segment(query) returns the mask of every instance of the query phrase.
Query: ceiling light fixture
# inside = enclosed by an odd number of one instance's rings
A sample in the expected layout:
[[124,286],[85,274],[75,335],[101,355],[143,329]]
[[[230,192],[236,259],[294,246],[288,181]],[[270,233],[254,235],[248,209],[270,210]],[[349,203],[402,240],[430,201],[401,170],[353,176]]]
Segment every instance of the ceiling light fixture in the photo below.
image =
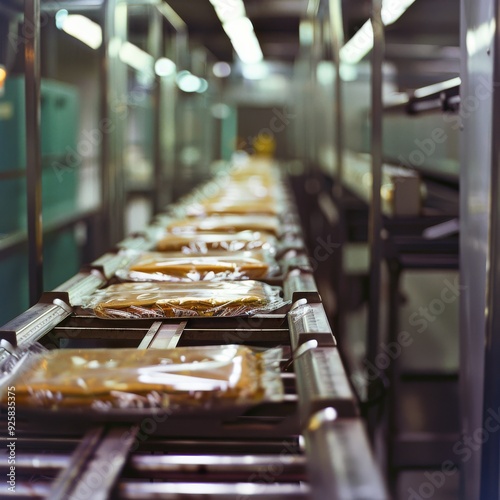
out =
[[[373,27],[370,19],[368,20],[344,46],[340,50],[340,56],[343,63],[356,64],[372,50],[373,46]],[[399,19],[403,14],[416,0],[384,0],[382,7],[382,21],[384,25],[390,25]]]
[[441,82],[424,87],[418,89],[414,91],[414,97],[419,98],[424,98],[432,95],[436,93],[445,91],[454,87],[461,85],[461,77],[456,77],[446,81]]
[[248,80],[259,80],[264,78],[268,76],[269,72],[268,66],[263,62],[253,64],[246,64],[242,66],[242,73],[244,78]]
[[63,9],[56,13],[55,17],[55,21],[57,28],[79,40],[96,51],[102,44],[102,29],[100,25],[81,15],[70,15],[67,10]]
[[126,41],[121,46],[119,52],[119,57],[122,62],[139,71],[148,72],[152,72],[154,64],[154,58],[149,54],[130,42]]
[[263,60],[262,50],[255,34],[253,26],[250,20],[246,15],[244,4],[242,0],[231,0],[229,3],[228,0],[210,0],[219,19],[222,24],[224,30],[228,36],[239,59],[246,64],[254,64]]

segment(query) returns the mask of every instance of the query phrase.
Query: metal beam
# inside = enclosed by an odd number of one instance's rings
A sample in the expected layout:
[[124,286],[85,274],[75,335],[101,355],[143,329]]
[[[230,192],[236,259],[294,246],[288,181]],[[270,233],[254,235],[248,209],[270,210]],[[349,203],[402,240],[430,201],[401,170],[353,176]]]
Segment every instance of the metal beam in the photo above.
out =
[[[493,100],[492,105],[493,115],[491,149],[491,158],[490,189],[488,266],[485,315],[486,327],[484,370],[483,416],[483,430],[488,429],[486,421],[491,418],[490,413],[498,411],[500,404],[500,393],[498,389],[498,383],[500,376],[500,314],[498,307],[498,300],[500,296],[500,143],[496,139],[500,130],[500,92],[497,84],[493,83]],[[481,481],[480,496],[481,500],[500,500],[500,491],[499,473],[500,467],[500,442],[497,436],[493,436],[483,442],[481,461]],[[496,23],[493,52],[493,82],[500,82],[500,63],[497,58],[500,53],[500,38],[498,24],[500,17],[500,4],[497,0],[494,4],[494,17]]]
[[25,53],[25,88],[26,110],[26,137],[27,159],[27,214],[29,269],[29,294],[30,304],[34,305],[40,297],[43,291],[43,238],[42,215],[42,172],[41,149],[40,112],[41,75],[40,68],[40,0],[25,0],[24,22],[30,29],[31,36],[26,36]]
[[187,32],[187,25],[182,19],[167,3],[162,3],[156,7],[159,11],[177,32]]
[[[381,15],[382,7],[382,0],[373,0],[372,22],[374,34],[374,44],[372,54],[372,70],[371,123],[372,186],[372,197],[369,209],[369,236],[370,256],[370,278],[366,360],[374,367],[380,339],[379,325],[380,319],[380,305],[382,246],[381,236],[382,224],[381,195],[382,161],[382,129],[383,107],[382,95],[384,48],[384,28]],[[369,399],[373,396],[370,391],[375,389],[372,384],[369,388]],[[374,429],[373,422],[370,422],[370,430],[372,437]]]

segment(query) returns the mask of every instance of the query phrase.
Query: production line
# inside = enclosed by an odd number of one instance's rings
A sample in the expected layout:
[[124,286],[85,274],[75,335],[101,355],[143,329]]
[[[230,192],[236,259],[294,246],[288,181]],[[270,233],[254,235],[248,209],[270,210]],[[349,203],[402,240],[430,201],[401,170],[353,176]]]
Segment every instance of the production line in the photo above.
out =
[[[249,178],[239,183],[260,182],[258,159],[247,164],[232,166],[227,173],[179,201],[139,234],[134,234],[53,291],[45,293],[39,303],[0,329],[2,359],[7,385],[19,383],[16,423],[16,498],[76,499],[81,495],[103,498],[243,498],[388,499],[381,476],[372,454],[358,406],[346,374],[315,281],[302,238],[293,197],[277,165],[266,164],[266,170],[273,173],[271,210],[277,213],[247,219],[232,212],[262,210],[267,205],[260,200],[232,200],[231,189],[222,179]],[[254,348],[277,355],[273,368],[282,388],[268,398],[249,395],[204,403],[188,391],[175,406],[176,390],[153,401],[154,390],[143,397],[131,391],[125,396],[116,396],[116,387],[94,400],[75,386],[64,386],[71,377],[56,378],[63,386],[55,390],[48,386],[50,361],[44,348],[56,349],[51,356],[69,354],[87,368],[103,356],[109,363],[115,352],[130,356],[133,349],[175,353],[177,349],[201,363],[210,352],[232,352],[237,358],[255,355]],[[237,254],[252,252],[241,247],[268,251],[277,267],[264,262],[265,272],[258,266],[260,286],[282,291],[278,299],[246,309],[228,307],[216,301],[226,286],[252,286],[255,270],[229,258],[237,246]],[[178,295],[185,285],[190,289],[188,305],[164,305],[162,295],[172,288]],[[23,366],[39,359],[42,376],[34,369],[23,390]],[[133,274],[135,262],[145,254],[158,265],[140,267],[138,274]],[[150,292],[147,299],[137,302],[145,293],[123,298],[123,287]],[[158,250],[169,246],[180,252],[170,263]],[[88,297],[95,297],[107,307],[90,309]],[[194,292],[205,287],[208,291],[200,305]],[[3,455],[0,469],[8,471],[8,455]],[[109,381],[121,358],[109,365]],[[206,192],[226,201],[214,205]],[[139,359],[154,358],[154,352],[141,354]],[[213,232],[223,226],[225,230],[216,237]],[[0,492],[10,495],[7,483]],[[119,300],[108,290],[119,290]],[[82,373],[82,381],[95,381]],[[190,230],[174,230],[181,225]],[[223,233],[237,236],[225,239]],[[42,389],[36,390],[36,379]]]

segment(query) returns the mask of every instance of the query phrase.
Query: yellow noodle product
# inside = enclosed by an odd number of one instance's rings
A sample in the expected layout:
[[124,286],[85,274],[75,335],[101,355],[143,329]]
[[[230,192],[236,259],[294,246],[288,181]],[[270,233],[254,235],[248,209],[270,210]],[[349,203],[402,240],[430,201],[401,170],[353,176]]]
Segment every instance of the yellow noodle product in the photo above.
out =
[[200,204],[196,204],[188,208],[188,214],[196,216],[211,215],[246,215],[250,214],[257,215],[279,215],[278,205],[272,199],[254,200],[227,199],[223,198],[218,200],[210,200]]
[[117,318],[130,318],[193,317],[234,316],[247,315],[275,310],[288,304],[280,298],[281,291],[279,287],[275,287],[256,281],[249,280],[245,281],[221,282],[205,281],[193,283],[145,282],[123,283],[113,285],[95,292],[84,300],[82,305],[83,309],[91,309],[99,317],[112,319]]
[[169,252],[176,251],[181,251],[184,253],[205,253],[210,250],[227,251],[236,251],[262,249],[274,252],[277,245],[277,240],[269,234],[256,231],[242,231],[234,234],[224,232],[212,233],[168,234],[162,237],[156,244],[156,250]]
[[[107,410],[115,408],[171,408],[216,406],[222,404],[253,402],[281,397],[283,391],[279,376],[279,349],[258,352],[245,346],[214,346],[140,350],[127,348],[113,349],[63,349],[34,354],[18,369],[9,383],[16,387],[16,402],[19,407],[43,407],[52,409],[69,408],[90,408],[96,410]],[[6,402],[4,393],[2,402]]]
[[267,216],[257,215],[253,216],[245,215],[222,215],[218,216],[214,215],[201,218],[190,218],[174,220],[167,227],[168,231],[177,232],[230,232],[235,233],[247,230],[265,232],[278,236],[280,226],[278,218],[271,216]]
[[259,251],[229,252],[209,251],[205,253],[193,253],[189,254],[177,253],[143,252],[126,268],[117,271],[117,276],[122,279],[136,281],[193,281],[216,280],[255,279],[266,278],[277,273],[279,267],[272,255]]

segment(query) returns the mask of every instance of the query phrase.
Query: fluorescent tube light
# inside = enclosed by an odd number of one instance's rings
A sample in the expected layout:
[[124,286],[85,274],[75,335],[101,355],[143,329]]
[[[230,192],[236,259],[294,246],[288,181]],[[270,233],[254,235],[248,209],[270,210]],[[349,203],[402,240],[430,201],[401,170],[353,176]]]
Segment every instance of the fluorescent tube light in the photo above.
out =
[[246,16],[244,4],[242,0],[210,0],[210,2],[213,6],[218,17],[222,23],[229,21],[233,19]]
[[236,37],[231,40],[234,48],[240,60],[245,64],[255,64],[261,62],[263,59],[263,55],[259,44],[257,39],[253,33],[245,36],[244,35]]
[[230,39],[236,53],[243,63],[248,64],[254,64],[263,60],[263,54],[255,34],[252,23],[246,15],[244,4],[242,0],[210,0],[218,17],[222,24],[224,30]]
[[387,0],[383,2],[382,9],[382,20],[385,25],[389,25],[393,23],[399,19],[404,13],[416,0]]
[[250,80],[259,80],[267,77],[269,73],[269,69],[265,63],[258,63],[256,64],[244,64],[242,67],[242,73],[244,78]]
[[253,26],[250,20],[246,17],[241,17],[227,22],[223,23],[223,28],[226,33],[231,40],[236,37],[248,36],[253,33]]
[[373,27],[371,21],[367,21],[355,34],[340,50],[340,56],[343,63],[357,64],[364,56],[370,52],[373,47]]
[[102,44],[102,29],[100,25],[81,15],[69,15],[66,10],[60,10],[56,15],[56,26],[61,30],[79,40],[93,49],[98,49]]
[[154,63],[154,58],[149,54],[133,44],[127,41],[122,44],[119,53],[119,57],[121,61],[135,69],[139,71],[144,71],[148,72],[152,71]]
[[424,87],[418,89],[414,91],[414,96],[418,98],[426,97],[436,93],[442,91],[461,85],[461,78],[459,77],[454,78],[443,82],[441,82]]
[[[370,19],[368,20],[345,45],[341,48],[340,53],[341,60],[346,63],[352,64],[356,64],[372,50],[373,46],[373,27]],[[416,0],[384,0],[382,8],[382,22],[386,25],[390,25],[400,18],[403,14]]]
[[240,18],[246,16],[245,9],[243,3],[234,2],[234,5],[230,6],[218,6],[214,5],[214,9],[221,22],[228,22],[234,19]]

